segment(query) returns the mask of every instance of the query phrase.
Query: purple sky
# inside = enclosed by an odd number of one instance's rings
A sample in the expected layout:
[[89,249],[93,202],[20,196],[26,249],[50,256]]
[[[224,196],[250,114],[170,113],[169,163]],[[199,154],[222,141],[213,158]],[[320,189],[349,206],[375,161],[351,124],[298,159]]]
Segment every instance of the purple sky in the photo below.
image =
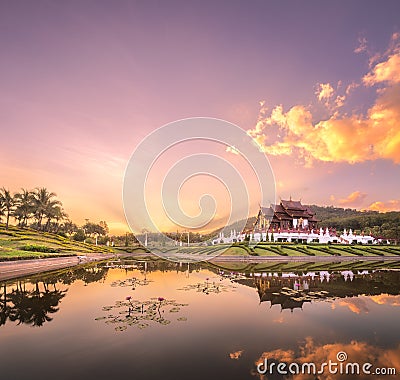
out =
[[[247,130],[255,130],[258,120],[261,126],[254,136],[269,156],[278,181],[277,196],[300,198],[306,203],[331,204],[383,210],[400,208],[400,139],[399,132],[400,98],[399,1],[393,1],[224,1],[181,2],[149,1],[1,1],[0,6],[1,85],[0,102],[1,148],[0,153],[0,184],[17,191],[21,187],[44,186],[57,193],[70,217],[80,223],[86,218],[96,221],[105,219],[116,232],[124,228],[121,192],[124,168],[134,148],[150,132],[168,122],[192,116],[207,116],[225,119]],[[282,104],[282,118],[271,117],[271,111]],[[303,109],[309,112],[311,127],[299,117]],[[370,145],[371,153],[354,154]],[[320,84],[329,85],[322,94]],[[338,107],[338,96],[346,96]],[[327,142],[327,132],[335,143]],[[335,150],[336,140],[341,149]]]

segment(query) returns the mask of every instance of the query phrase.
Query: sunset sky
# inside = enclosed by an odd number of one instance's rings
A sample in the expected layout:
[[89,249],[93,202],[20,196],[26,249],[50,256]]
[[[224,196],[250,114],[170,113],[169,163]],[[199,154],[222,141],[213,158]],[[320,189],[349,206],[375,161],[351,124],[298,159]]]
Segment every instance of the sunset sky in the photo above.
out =
[[277,196],[299,198],[305,203],[387,211],[400,209],[400,2],[396,0],[335,2],[329,1],[88,1],[0,1],[0,118],[1,124],[0,185],[14,190],[43,186],[57,193],[71,219],[80,224],[87,218],[93,221],[106,220],[114,234],[127,231],[121,197],[124,171],[132,151],[146,135],[163,125],[178,119],[196,116],[221,118],[236,124],[252,135],[269,158],[276,177]]

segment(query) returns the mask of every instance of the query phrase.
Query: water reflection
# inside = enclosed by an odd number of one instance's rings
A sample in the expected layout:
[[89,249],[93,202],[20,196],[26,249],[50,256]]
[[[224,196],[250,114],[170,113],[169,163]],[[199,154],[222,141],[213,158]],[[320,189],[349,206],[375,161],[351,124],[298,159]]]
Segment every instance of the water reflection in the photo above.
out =
[[17,323],[17,325],[23,324],[40,327],[53,320],[53,315],[59,311],[59,306],[68,291],[68,288],[56,289],[61,285],[70,285],[78,280],[83,281],[85,285],[94,282],[100,281],[104,279],[107,273],[108,269],[94,265],[86,267],[78,267],[51,274],[47,274],[35,279],[28,278],[19,280],[10,284],[5,281],[2,285],[2,295],[0,301],[0,326],[5,325],[8,321]]
[[235,291],[237,288],[236,286],[229,284],[221,283],[224,279],[223,277],[219,278],[217,276],[214,280],[207,277],[204,282],[200,282],[193,284],[189,284],[176,290],[188,291],[193,290],[197,292],[203,293],[207,295],[214,293],[215,294],[231,291]]
[[111,283],[112,288],[113,287],[129,287],[133,290],[137,289],[136,288],[136,287],[149,285],[152,281],[150,280],[145,279],[141,280],[135,277],[132,278],[130,278],[123,280],[117,280]]
[[351,272],[352,281],[347,281],[349,274],[347,270],[345,273],[309,273],[290,276],[286,275],[278,276],[272,274],[263,276],[255,276],[253,280],[249,279],[239,281],[239,283],[257,287],[260,302],[269,302],[271,306],[280,304],[281,310],[288,309],[292,311],[297,308],[302,308],[305,302],[317,302],[319,301],[330,302],[338,298],[356,297],[360,295],[377,296],[383,293],[390,295],[399,295],[400,291],[400,272],[390,271],[378,271],[370,273],[366,271],[355,273]]
[[55,283],[52,290],[49,289],[49,283],[36,281],[35,284],[27,284],[19,280],[15,287],[7,288],[6,284],[3,285],[3,290],[0,314],[0,325],[5,325],[7,320],[21,324],[25,324],[35,326],[41,326],[46,322],[50,322],[53,318],[49,315],[56,313],[61,300],[65,296],[66,290],[57,290]]
[[[23,359],[31,379],[41,378],[40,368],[46,365],[61,379],[81,378],[81,373],[90,373],[97,380],[134,375],[142,380],[164,379],[257,379],[256,363],[268,356],[281,360],[325,360],[340,351],[346,351],[350,358],[367,360],[370,351],[376,364],[398,366],[399,348],[398,321],[400,317],[400,271],[384,270],[382,263],[258,263],[207,263],[185,264],[165,262],[158,260],[138,261],[128,259],[111,262],[97,263],[0,284],[0,353],[4,378],[28,379],[26,369],[17,364]],[[29,354],[19,355],[21,345]],[[193,360],[201,364],[193,371]],[[31,326],[43,326],[37,330]]]
[[[365,363],[372,363],[371,371],[373,374],[375,368],[386,369],[396,368],[398,375],[386,375],[382,378],[389,379],[397,379],[400,368],[400,345],[389,349],[376,346],[363,342],[354,340],[349,343],[341,343],[319,344],[311,337],[306,337],[305,340],[292,350],[277,349],[263,352],[259,358],[255,361],[255,367],[251,371],[252,375],[257,377],[261,380],[266,380],[271,378],[278,379],[313,380],[317,378],[324,379],[362,379],[381,378],[379,376],[363,373],[362,366]],[[334,363],[339,363],[337,357],[338,353],[345,353],[347,357],[346,362],[359,364],[361,369],[359,374],[352,374],[340,373],[337,367],[338,373],[330,375],[326,367],[324,374],[317,377],[308,373],[291,375],[280,375],[277,373],[270,377],[260,374],[256,369],[258,364],[265,363],[266,358],[269,363],[285,363],[287,366],[292,363],[297,363],[301,369],[301,364],[308,363],[314,363],[318,371],[322,363],[327,363],[331,361]]]
[[204,279],[205,281],[187,284],[177,290],[200,292],[206,294],[236,291],[235,283],[257,289],[260,303],[269,303],[271,307],[278,304],[282,311],[288,309],[292,311],[298,308],[302,309],[306,302],[330,302],[340,299],[332,308],[345,307],[357,314],[368,313],[368,307],[362,299],[356,297],[360,295],[368,295],[377,304],[389,303],[400,306],[400,297],[393,299],[388,296],[400,294],[400,272],[387,270],[359,270],[286,272],[257,272],[250,269],[230,271],[209,263],[181,264],[159,260],[141,261],[120,259],[103,263],[88,265],[44,275],[35,280],[25,279],[8,286],[5,282],[2,286],[3,292],[0,304],[0,327],[8,321],[36,326],[41,326],[53,319],[52,315],[59,311],[59,305],[69,288],[57,289],[57,285],[70,285],[77,281],[81,281],[86,285],[96,282],[105,282],[109,270],[117,268],[123,270],[127,273],[134,271],[142,274],[143,278],[134,277],[114,280],[110,285],[114,287],[130,287],[133,291],[138,287],[148,285],[153,281],[147,278],[147,273],[160,272],[185,272],[187,276],[205,269],[214,273],[216,277]]
[[[127,296],[125,301],[118,301],[112,306],[103,306],[103,312],[109,312],[108,316],[97,317],[96,320],[105,320],[105,324],[116,324],[115,331],[122,331],[126,330],[128,326],[134,326],[140,329],[143,329],[149,327],[151,322],[163,325],[167,325],[171,323],[171,315],[180,313],[182,308],[189,305],[188,304],[178,303],[174,300],[167,300],[162,297],[156,298],[152,298],[148,300],[133,300],[131,296]],[[174,319],[180,322],[188,320],[183,315]]]
[[58,281],[64,284],[69,285],[79,280],[84,282],[85,285],[95,282],[101,281],[105,279],[108,272],[109,268],[101,265],[91,265],[87,266],[77,267],[65,271],[62,271],[58,274],[52,274],[49,278],[54,281]]

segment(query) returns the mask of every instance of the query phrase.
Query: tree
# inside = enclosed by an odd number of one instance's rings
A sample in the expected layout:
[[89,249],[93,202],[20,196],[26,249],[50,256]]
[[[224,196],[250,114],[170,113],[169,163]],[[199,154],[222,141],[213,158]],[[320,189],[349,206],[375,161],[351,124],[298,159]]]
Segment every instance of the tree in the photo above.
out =
[[[59,229],[59,225],[62,220],[68,217],[68,216],[60,206],[56,205],[52,205],[47,208],[45,216],[46,216],[47,220],[45,227],[45,231],[57,233]],[[54,218],[55,222],[55,223],[52,224],[51,222]]]
[[14,199],[10,191],[4,187],[0,190],[0,198],[3,204],[3,207],[6,213],[6,230],[8,230],[9,224],[9,219],[12,213],[14,206]]
[[83,229],[78,229],[76,233],[73,236],[73,240],[78,241],[83,241],[87,238],[86,237],[85,233]]
[[78,226],[69,219],[66,219],[62,225],[61,224],[60,231],[62,232],[69,236],[78,231]]
[[99,225],[104,229],[105,233],[104,235],[107,235],[109,233],[109,229],[107,224],[106,221],[101,221],[100,220]]
[[45,188],[36,188],[33,197],[34,212],[34,216],[37,222],[37,228],[39,231],[42,227],[43,218],[47,217],[46,229],[48,228],[51,220],[56,212],[55,209],[56,206],[62,206],[61,202],[55,199],[56,195],[55,193],[49,191]]
[[108,229],[107,225],[105,222],[101,222],[98,224],[87,221],[83,228],[85,232],[85,234],[91,237],[95,237],[93,236],[99,235],[103,236],[107,234],[106,227],[108,231]]
[[55,220],[54,227],[54,232],[57,233],[59,232],[61,225],[60,227],[60,222],[67,219],[68,218],[68,214],[62,208],[56,205],[54,214],[53,216]]
[[5,208],[4,203],[1,197],[0,198],[0,223],[2,220],[2,216],[6,215],[5,214]]
[[13,214],[14,218],[18,221],[18,225],[22,227],[26,227],[28,220],[32,217],[33,213],[33,192],[22,188],[20,193],[16,193],[14,196],[14,201],[16,207]]

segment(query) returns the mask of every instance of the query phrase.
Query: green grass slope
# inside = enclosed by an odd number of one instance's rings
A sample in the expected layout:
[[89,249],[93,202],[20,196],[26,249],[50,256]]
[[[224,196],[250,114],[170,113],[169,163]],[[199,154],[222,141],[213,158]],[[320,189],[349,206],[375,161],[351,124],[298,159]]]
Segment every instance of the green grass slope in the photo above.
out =
[[10,226],[7,231],[4,225],[0,223],[0,261],[40,258],[57,257],[80,255],[85,255],[91,253],[109,253],[114,252],[110,247],[98,246],[74,241],[61,236],[49,233],[38,232],[34,230]]

